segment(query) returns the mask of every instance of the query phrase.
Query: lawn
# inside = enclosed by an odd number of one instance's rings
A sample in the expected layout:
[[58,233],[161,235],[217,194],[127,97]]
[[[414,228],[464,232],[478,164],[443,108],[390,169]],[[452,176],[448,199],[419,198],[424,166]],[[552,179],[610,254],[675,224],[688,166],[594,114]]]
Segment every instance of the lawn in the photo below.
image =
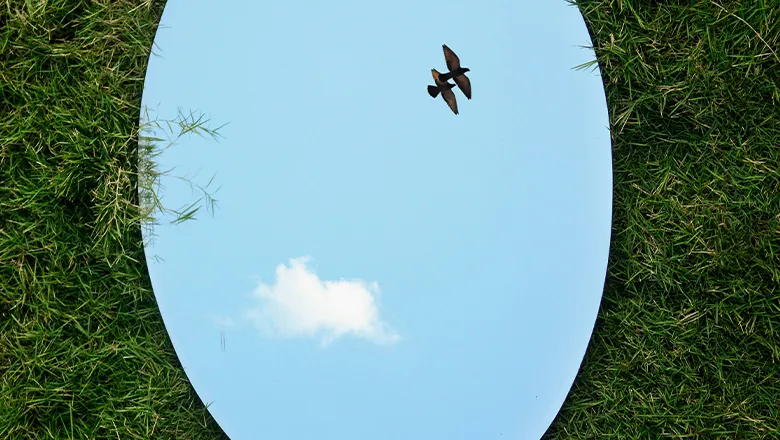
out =
[[[602,70],[610,114],[614,157],[614,218],[608,274],[602,305],[587,354],[570,395],[548,433],[547,439],[780,438],[780,239],[780,1],[686,1],[616,0],[581,2]],[[215,439],[224,437],[188,382],[165,331],[146,272],[141,235],[142,222],[137,175],[140,104],[145,68],[164,2],[119,0],[9,1],[0,6],[0,439],[147,439],[152,438]]]

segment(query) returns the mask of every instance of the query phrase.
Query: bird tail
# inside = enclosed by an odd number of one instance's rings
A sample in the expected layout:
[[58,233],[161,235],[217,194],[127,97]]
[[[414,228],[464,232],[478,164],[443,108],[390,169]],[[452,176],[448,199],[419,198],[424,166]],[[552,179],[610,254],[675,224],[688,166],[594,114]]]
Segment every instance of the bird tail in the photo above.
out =
[[427,88],[429,94],[432,98],[436,98],[439,94],[440,92],[438,88],[434,86],[428,85]]

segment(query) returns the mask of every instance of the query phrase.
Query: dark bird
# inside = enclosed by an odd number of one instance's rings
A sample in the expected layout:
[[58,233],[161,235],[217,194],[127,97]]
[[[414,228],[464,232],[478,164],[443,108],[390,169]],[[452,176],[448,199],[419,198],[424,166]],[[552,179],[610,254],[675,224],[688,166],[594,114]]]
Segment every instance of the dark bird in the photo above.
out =
[[429,85],[427,88],[429,94],[432,98],[436,98],[440,94],[445,101],[454,113],[457,115],[458,111],[456,99],[454,92],[452,90],[456,85],[440,79],[440,73],[435,69],[431,69],[433,79],[436,85],[434,86]]
[[452,78],[455,83],[469,100],[471,99],[471,86],[469,78],[464,74],[470,71],[470,68],[461,67],[459,57],[446,45],[442,45],[446,63],[449,72],[441,75],[440,79],[445,82]]

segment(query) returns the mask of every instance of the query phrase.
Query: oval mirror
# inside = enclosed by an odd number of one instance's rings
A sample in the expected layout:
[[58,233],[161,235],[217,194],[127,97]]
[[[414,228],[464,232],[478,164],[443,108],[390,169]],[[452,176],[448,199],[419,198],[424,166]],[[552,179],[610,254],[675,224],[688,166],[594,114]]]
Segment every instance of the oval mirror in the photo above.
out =
[[[192,217],[191,203],[201,198],[193,220],[174,222],[168,216],[145,232],[147,264],[162,317],[187,376],[217,422],[232,439],[539,439],[558,412],[574,380],[592,332],[604,284],[611,228],[611,147],[605,96],[586,27],[578,9],[564,0],[545,2],[488,2],[238,1],[168,0],[149,63],[142,102],[150,121],[176,120],[206,136],[184,135],[172,146],[156,140],[159,155],[150,158],[160,174],[158,193],[164,206],[178,211],[180,221]],[[164,139],[165,123],[148,135]],[[447,103],[454,96],[458,115]],[[201,130],[216,129],[216,138]]]

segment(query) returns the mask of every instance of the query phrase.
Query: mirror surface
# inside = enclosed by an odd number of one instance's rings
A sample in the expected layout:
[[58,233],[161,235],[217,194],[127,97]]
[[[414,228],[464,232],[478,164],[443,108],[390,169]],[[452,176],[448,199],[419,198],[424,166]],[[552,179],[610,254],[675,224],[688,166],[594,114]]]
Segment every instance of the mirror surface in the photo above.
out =
[[[182,176],[208,189],[218,201],[213,215],[199,211],[196,220],[170,225],[167,218],[145,235],[148,268],[164,322],[190,381],[218,423],[232,439],[539,439],[558,412],[574,380],[592,332],[604,285],[611,226],[611,149],[605,95],[597,68],[574,69],[594,59],[590,38],[578,9],[564,1],[365,2],[168,0],[145,79],[143,102],[151,119],[174,119],[178,112],[205,112],[224,138],[185,136],[155,159],[163,175],[160,195],[166,208],[187,206],[201,196]],[[447,72],[442,43],[457,53],[474,89],[471,101],[454,87],[459,113],[455,116],[441,97],[428,96],[432,68]]]

